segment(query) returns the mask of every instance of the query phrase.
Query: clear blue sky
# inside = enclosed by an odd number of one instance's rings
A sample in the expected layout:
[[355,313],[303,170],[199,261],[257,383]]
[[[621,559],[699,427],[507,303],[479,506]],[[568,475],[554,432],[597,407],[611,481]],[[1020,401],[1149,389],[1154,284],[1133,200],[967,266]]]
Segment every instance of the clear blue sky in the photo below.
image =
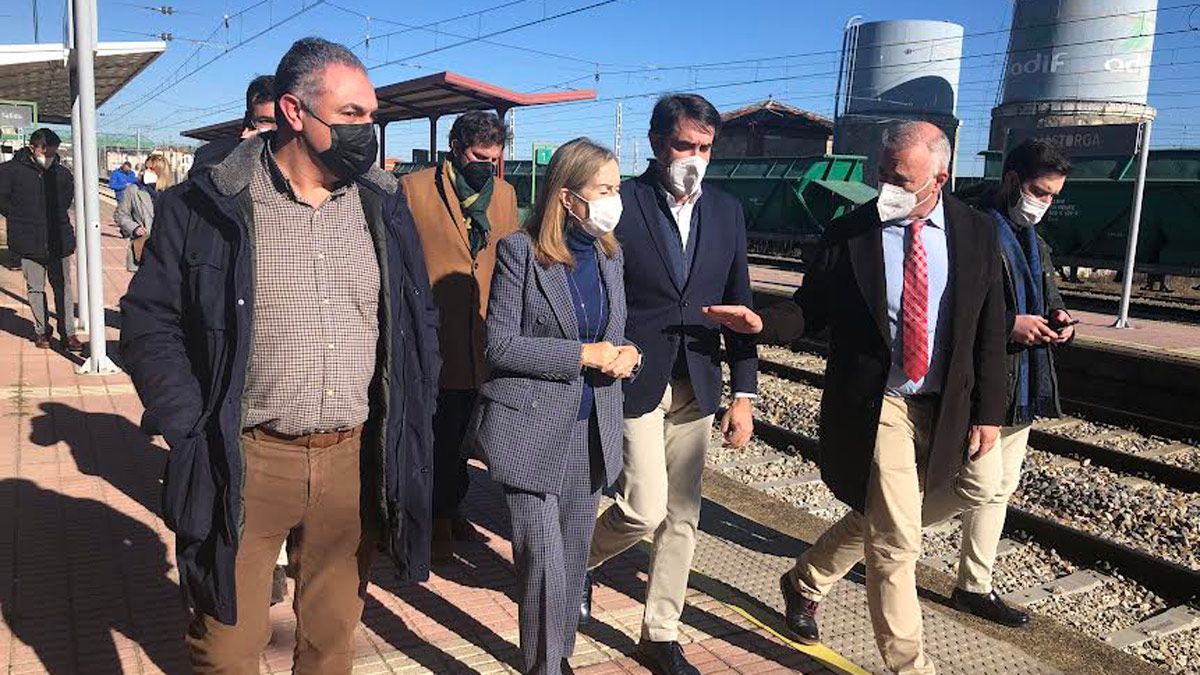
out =
[[[610,145],[614,140],[616,99],[623,99],[622,168],[633,171],[635,147],[646,157],[645,131],[654,97],[662,91],[697,89],[724,111],[769,98],[831,116],[838,58],[836,53],[847,17],[857,14],[868,20],[915,18],[949,20],[966,26],[958,115],[963,119],[960,153],[964,174],[980,171],[973,155],[986,144],[989,111],[995,103],[1007,34],[971,35],[1008,28],[1011,4],[1005,1],[849,0],[842,2],[806,2],[802,0],[622,0],[490,38],[416,57],[412,55],[596,3],[603,0],[472,0],[435,2],[347,0],[98,0],[102,41],[146,40],[163,31],[177,36],[162,57],[101,109],[100,126],[104,132],[131,133],[136,129],[154,140],[178,140],[179,131],[240,116],[245,83],[254,75],[273,72],[278,58],[294,39],[313,34],[354,46],[377,86],[447,69],[517,90],[537,90],[559,84],[597,88],[601,101],[516,112],[516,156],[526,159],[532,141],[560,142],[584,134]],[[1200,124],[1193,123],[1200,104],[1200,32],[1156,38],[1150,102],[1161,110],[1155,134],[1155,146],[1200,146]],[[11,0],[0,14],[0,43],[32,42],[32,0]],[[407,160],[413,147],[427,146],[428,124],[416,122],[388,126],[388,153]],[[62,4],[39,0],[42,41],[61,40]],[[1177,10],[1180,0],[1160,0],[1159,31],[1187,29],[1190,9]],[[296,13],[293,18],[226,54],[225,49]],[[718,67],[668,67],[752,59],[765,60]],[[187,74],[211,59],[216,59],[168,90],[172,74]],[[178,12],[167,17],[146,8],[170,3]],[[498,9],[455,21],[448,18],[489,8]],[[425,28],[387,37],[383,34],[405,30],[399,23]],[[444,119],[438,135],[444,137],[449,121]],[[241,13],[223,26],[222,16]],[[1190,18],[1200,28],[1199,9]]]

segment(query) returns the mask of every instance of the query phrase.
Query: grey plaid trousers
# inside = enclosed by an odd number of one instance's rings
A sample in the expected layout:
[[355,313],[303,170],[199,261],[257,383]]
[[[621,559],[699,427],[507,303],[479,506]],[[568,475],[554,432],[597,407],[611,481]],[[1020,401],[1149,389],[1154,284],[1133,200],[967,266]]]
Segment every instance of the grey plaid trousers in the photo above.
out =
[[559,675],[561,662],[573,653],[589,550],[604,473],[600,452],[595,413],[575,423],[568,448],[564,448],[566,467],[563,484],[559,494],[528,492],[505,486],[505,496],[512,520],[512,545],[518,585],[520,640],[524,674]]

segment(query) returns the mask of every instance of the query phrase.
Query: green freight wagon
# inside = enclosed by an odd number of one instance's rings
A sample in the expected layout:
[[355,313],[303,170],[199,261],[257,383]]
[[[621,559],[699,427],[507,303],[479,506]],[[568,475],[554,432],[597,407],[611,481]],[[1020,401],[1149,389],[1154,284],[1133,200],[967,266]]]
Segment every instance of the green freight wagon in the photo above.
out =
[[[807,157],[714,159],[708,167],[704,184],[716,186],[732,194],[743,206],[750,245],[752,251],[799,255],[803,248],[817,241],[828,222],[875,197],[876,190],[862,182],[864,158],[860,156],[827,155]],[[532,205],[532,163],[528,160],[510,160],[505,162],[505,179],[515,188],[520,216],[524,217]],[[425,164],[399,163],[394,170],[397,176],[424,168]],[[538,178],[544,174],[545,167],[538,166]]]
[[[1055,264],[1119,270],[1124,261],[1137,167],[1137,156],[1076,159],[1074,170],[1039,229],[1053,251]],[[1138,271],[1200,277],[1200,149],[1164,149],[1150,151],[1136,263]],[[1001,157],[999,152],[985,152],[985,175],[984,180],[960,184],[959,195],[970,199],[998,182],[1001,171]]]
[[877,191],[862,182],[864,156],[827,155],[806,157],[717,159],[712,161],[707,170],[705,183],[717,186],[735,196],[743,206],[751,251],[798,255],[801,250],[819,239],[827,223],[873,198]]

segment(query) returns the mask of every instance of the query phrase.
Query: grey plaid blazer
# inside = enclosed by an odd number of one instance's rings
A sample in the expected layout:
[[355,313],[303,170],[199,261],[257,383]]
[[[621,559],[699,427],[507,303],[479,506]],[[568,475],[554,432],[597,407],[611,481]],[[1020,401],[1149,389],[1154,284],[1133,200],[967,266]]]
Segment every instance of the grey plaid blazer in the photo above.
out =
[[[557,264],[545,268],[536,261],[532,242],[526,233],[519,232],[503,238],[497,246],[497,259],[488,306],[486,356],[491,376],[480,388],[480,401],[472,421],[475,440],[487,463],[494,481],[524,491],[557,494],[561,489],[566,465],[564,454],[571,446],[571,434],[577,418],[583,386],[580,358],[580,338],[565,266]],[[600,376],[595,383],[595,403],[607,486],[615,480],[622,466],[623,398],[621,382]],[[609,306],[609,319],[604,339],[618,346],[625,344],[626,312],[622,253],[610,259],[601,252],[598,257]]]

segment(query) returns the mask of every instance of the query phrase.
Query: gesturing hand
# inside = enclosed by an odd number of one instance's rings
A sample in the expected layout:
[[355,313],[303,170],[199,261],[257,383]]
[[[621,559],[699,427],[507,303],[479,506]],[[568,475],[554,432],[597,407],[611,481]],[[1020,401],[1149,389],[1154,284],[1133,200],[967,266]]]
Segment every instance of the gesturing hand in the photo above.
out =
[[702,308],[703,315],[729,329],[742,334],[759,334],[763,329],[763,322],[760,316],[751,309],[743,305],[713,305]]
[[628,345],[617,347],[618,356],[601,368],[601,372],[606,375],[615,379],[625,379],[631,376],[638,364],[641,356],[635,347]]

